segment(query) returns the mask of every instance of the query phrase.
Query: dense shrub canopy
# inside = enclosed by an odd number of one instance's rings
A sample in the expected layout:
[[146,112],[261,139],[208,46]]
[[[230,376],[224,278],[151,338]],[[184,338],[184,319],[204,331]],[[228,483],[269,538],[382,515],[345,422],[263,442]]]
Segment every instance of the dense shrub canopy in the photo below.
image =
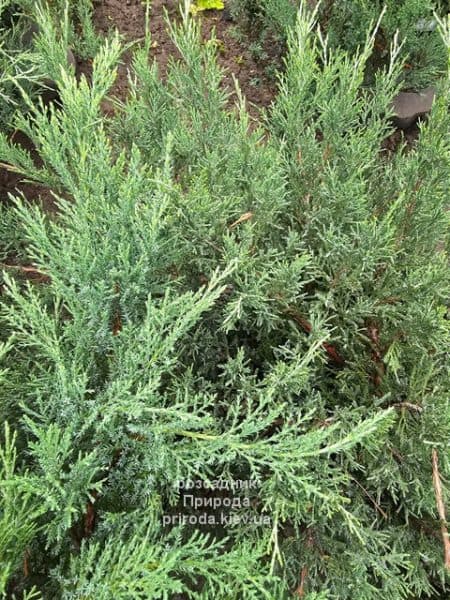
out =
[[[4,134],[0,139],[0,158],[55,193],[59,213],[50,215],[18,196],[8,218],[21,225],[14,242],[41,278],[27,283],[4,270],[1,301],[0,415],[4,423],[0,459],[0,592],[7,597],[83,599],[283,599],[297,596],[315,600],[440,598],[449,589],[432,478],[432,450],[437,450],[444,494],[450,471],[448,450],[450,430],[447,303],[449,294],[448,257],[449,89],[445,78],[414,148],[400,147],[394,155],[381,148],[391,129],[389,107],[402,71],[397,46],[369,89],[363,83],[376,36],[370,33],[359,52],[330,51],[316,32],[314,19],[304,7],[287,33],[288,50],[276,100],[260,126],[250,121],[242,96],[232,108],[215,55],[216,44],[200,42],[199,24],[187,15],[170,29],[181,59],[172,61],[164,81],[148,60],[151,38],[135,50],[130,98],[108,119],[101,105],[114,81],[122,47],[117,36],[103,43],[95,58],[91,83],[64,67],[50,72],[60,88],[62,108],[38,106],[14,122],[37,147],[40,164]],[[65,53],[64,43],[42,16],[41,51],[49,68]],[[192,525],[201,511],[217,515],[220,506],[230,519]],[[168,515],[195,517],[183,523],[165,520]]]

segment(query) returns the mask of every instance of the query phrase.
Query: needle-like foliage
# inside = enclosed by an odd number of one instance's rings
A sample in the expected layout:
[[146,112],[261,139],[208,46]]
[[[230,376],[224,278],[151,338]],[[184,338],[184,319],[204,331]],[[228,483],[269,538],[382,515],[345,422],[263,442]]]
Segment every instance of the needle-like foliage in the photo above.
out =
[[[91,83],[62,67],[58,79],[63,109],[40,107],[15,122],[36,146],[41,162],[4,137],[0,139],[0,159],[55,192],[59,212],[52,216],[16,197],[15,208],[28,261],[46,281],[22,284],[5,272],[1,309],[1,418],[6,421],[0,458],[0,518],[5,522],[0,540],[3,594],[42,593],[42,598],[247,600],[303,597],[312,600],[393,600],[436,597],[449,591],[432,480],[431,449],[438,450],[444,490],[449,473],[448,341],[447,298],[449,119],[446,81],[415,146],[391,156],[381,149],[390,130],[389,105],[398,85],[398,47],[370,90],[364,87],[365,68],[376,39],[371,32],[360,52],[331,51],[315,30],[314,19],[303,5],[288,36],[288,51],[277,97],[262,126],[252,126],[238,89],[236,109],[224,89],[213,43],[201,43],[199,25],[185,13],[180,24],[169,26],[181,59],[171,61],[165,81],[148,61],[149,37],[134,56],[130,97],[111,121],[102,112],[102,102],[114,82],[121,46],[117,37],[105,42],[95,58]],[[206,524],[197,521],[206,510]]]

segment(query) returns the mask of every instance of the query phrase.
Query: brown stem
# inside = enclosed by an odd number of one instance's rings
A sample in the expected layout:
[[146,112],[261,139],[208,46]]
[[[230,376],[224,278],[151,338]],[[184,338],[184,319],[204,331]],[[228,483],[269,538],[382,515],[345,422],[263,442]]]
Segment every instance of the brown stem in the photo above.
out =
[[438,466],[438,456],[437,451],[433,448],[432,453],[433,483],[438,511],[440,520],[441,532],[444,548],[444,565],[447,570],[450,570],[450,542],[446,522],[446,517],[442,491],[441,482]]
[[95,525],[96,517],[96,513],[94,504],[98,497],[98,493],[94,491],[92,495],[93,499],[88,501],[86,505],[86,512],[84,516],[84,537],[86,538],[90,537],[93,532]]
[[383,360],[383,353],[380,346],[379,329],[378,325],[374,323],[369,323],[367,327],[367,336],[370,341],[372,348],[372,352],[371,357],[373,364],[374,362],[375,371],[372,378],[375,385],[377,388],[381,385],[385,372],[385,366]]
[[399,402],[394,404],[393,406],[397,408],[404,409],[408,409],[415,412],[422,413],[424,408],[420,406],[406,401],[404,402]]
[[385,519],[388,520],[388,516],[387,514],[365,488],[353,477],[350,478],[353,480],[364,493],[367,496],[374,506]]
[[308,573],[308,567],[304,566],[302,569],[300,579],[300,583],[295,593],[299,598],[303,598],[305,594],[305,584]]
[[[345,365],[345,360],[340,354],[334,345],[327,342],[323,342],[322,346],[326,352],[331,362],[332,362],[341,367]],[[312,332],[312,327],[311,323],[301,316],[295,310],[291,308],[287,310],[287,314],[308,334]]]
[[28,563],[29,555],[29,548],[25,549],[23,559],[23,571],[24,577],[28,577],[29,575],[29,561]]
[[[303,598],[305,594],[306,581],[307,579],[309,570],[307,566],[303,566],[300,576],[300,581],[299,585],[295,591],[295,593],[299,598]],[[311,549],[314,545],[313,534],[311,530],[309,530],[306,543],[307,548]]]
[[[115,336],[119,334],[122,329],[122,323],[119,304],[118,306],[115,313],[113,318],[112,329],[112,334]],[[119,297],[120,293],[120,284],[116,283],[114,287],[115,294]],[[118,304],[121,301],[119,300],[118,300]]]

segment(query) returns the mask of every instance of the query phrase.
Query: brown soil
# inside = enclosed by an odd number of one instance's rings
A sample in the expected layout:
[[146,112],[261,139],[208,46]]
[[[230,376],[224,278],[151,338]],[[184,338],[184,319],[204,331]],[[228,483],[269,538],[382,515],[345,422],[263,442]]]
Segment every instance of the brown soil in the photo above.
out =
[[[264,60],[258,61],[249,49],[249,39],[243,35],[238,39],[236,25],[225,11],[204,11],[195,18],[201,19],[203,40],[210,39],[215,30],[215,37],[218,41],[218,62],[225,72],[223,85],[234,95],[234,75],[237,79],[248,103],[249,111],[254,117],[258,117],[259,109],[270,105],[276,93],[276,83],[267,73],[267,65],[279,62],[281,48],[270,39],[261,49],[264,54]],[[145,31],[145,4],[138,0],[97,0],[94,13],[94,23],[99,33],[105,35],[112,29],[117,28],[127,41],[135,41],[143,38]],[[165,11],[173,21],[180,17],[178,0],[153,0],[151,5],[150,26],[153,44],[151,59],[156,59],[162,77],[164,77],[170,57],[177,57],[177,51],[168,34]],[[112,95],[122,100],[126,98],[128,89],[127,74],[131,57],[129,51],[124,57]],[[85,63],[80,65],[80,72],[90,73],[90,65]]]

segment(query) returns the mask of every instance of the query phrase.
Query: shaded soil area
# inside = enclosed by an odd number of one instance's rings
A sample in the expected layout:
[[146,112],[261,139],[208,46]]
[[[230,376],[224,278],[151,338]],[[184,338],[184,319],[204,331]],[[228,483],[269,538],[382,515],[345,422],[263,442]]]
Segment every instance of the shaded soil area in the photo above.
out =
[[385,139],[382,145],[382,151],[387,153],[388,156],[398,151],[399,147],[404,144],[406,144],[406,150],[408,151],[413,149],[420,134],[419,123],[415,123],[405,130],[397,129],[389,136]]
[[[258,116],[259,108],[269,106],[276,93],[276,84],[271,71],[271,65],[279,64],[282,50],[279,44],[274,40],[269,40],[256,48],[263,60],[257,57],[251,46],[251,39],[241,33],[227,11],[210,10],[200,13],[196,18],[201,21],[203,39],[208,40],[213,36],[217,39],[219,65],[225,70],[223,85],[234,95],[234,86],[233,76],[237,78],[243,93],[247,100],[249,111],[254,117]],[[94,21],[97,31],[104,36],[112,29],[117,28],[127,41],[135,41],[143,38],[145,31],[145,4],[138,0],[97,0],[95,4]],[[178,0],[152,0],[150,17],[150,29],[152,37],[152,54],[149,60],[156,60],[162,77],[164,77],[170,57],[177,57],[177,52],[167,30],[166,13],[172,21],[180,18]],[[124,57],[112,95],[122,100],[126,98],[128,85],[127,74],[131,57],[129,51]],[[80,72],[89,72],[90,64],[80,64]]]

